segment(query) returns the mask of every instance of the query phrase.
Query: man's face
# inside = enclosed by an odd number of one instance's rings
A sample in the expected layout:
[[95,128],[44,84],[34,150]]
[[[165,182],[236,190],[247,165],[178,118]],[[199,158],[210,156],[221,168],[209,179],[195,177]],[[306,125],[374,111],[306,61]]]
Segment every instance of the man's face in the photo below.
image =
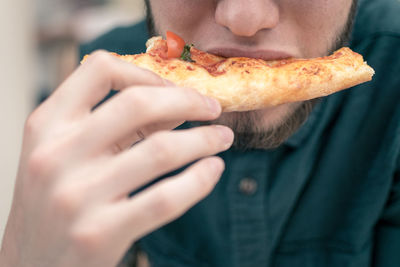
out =
[[[337,0],[333,1],[323,0],[150,0],[150,8],[153,19],[154,30],[156,34],[165,36],[165,32],[169,30],[177,33],[188,43],[193,43],[199,49],[226,57],[236,57],[240,56],[261,58],[267,60],[273,60],[291,57],[309,58],[323,56],[328,54],[340,46],[346,41],[354,12],[352,6],[353,0]],[[269,148],[278,146],[302,125],[311,110],[314,102],[307,101],[300,103],[290,103],[262,110],[247,112],[223,114],[217,122],[230,126],[236,132],[236,144],[242,148]]]

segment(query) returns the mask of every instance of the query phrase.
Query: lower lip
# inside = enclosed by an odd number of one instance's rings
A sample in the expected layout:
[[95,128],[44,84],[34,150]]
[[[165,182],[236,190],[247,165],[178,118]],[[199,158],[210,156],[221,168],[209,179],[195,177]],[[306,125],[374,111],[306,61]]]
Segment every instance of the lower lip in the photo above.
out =
[[216,48],[207,50],[209,53],[228,58],[229,57],[244,57],[262,59],[267,61],[276,60],[280,60],[284,59],[293,58],[293,56],[287,53],[278,51],[268,50],[264,50],[256,51],[252,52],[235,49],[229,48]]

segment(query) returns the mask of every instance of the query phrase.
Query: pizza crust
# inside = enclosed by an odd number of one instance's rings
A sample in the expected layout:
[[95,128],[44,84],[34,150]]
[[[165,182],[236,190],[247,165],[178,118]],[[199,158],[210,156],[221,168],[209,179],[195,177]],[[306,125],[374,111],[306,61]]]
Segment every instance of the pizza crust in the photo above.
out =
[[192,58],[196,63],[184,61],[180,59],[167,59],[165,55],[167,47],[166,41],[159,37],[154,37],[148,40],[146,53],[135,55],[117,56],[122,59],[143,68],[153,71],[163,78],[171,81],[179,86],[194,88],[202,94],[217,99],[220,103],[224,112],[255,110],[292,102],[297,102],[325,96],[370,80],[374,74],[374,70],[363,61],[363,57],[346,47],[340,49],[330,56],[312,59],[291,59],[275,61],[266,61],[258,59],[238,57],[232,58],[225,58],[209,54],[193,48],[191,50]]

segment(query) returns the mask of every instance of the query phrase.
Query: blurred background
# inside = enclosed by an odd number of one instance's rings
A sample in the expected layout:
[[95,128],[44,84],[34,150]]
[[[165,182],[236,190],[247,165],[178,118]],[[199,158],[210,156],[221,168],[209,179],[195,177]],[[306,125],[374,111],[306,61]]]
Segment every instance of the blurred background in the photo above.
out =
[[143,0],[5,0],[1,0],[0,19],[0,31],[1,35],[0,48],[0,62],[1,92],[0,105],[1,109],[0,160],[0,241],[3,234],[11,202],[18,161],[22,140],[22,132],[25,119],[43,97],[51,93],[74,69],[78,63],[77,49],[79,44],[87,42],[117,26],[133,24],[144,18],[144,7]]

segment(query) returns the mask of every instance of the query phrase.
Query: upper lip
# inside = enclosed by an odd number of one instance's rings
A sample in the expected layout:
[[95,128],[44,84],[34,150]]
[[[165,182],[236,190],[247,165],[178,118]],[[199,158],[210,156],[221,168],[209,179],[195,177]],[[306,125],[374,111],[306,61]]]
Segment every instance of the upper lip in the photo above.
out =
[[278,60],[290,58],[293,58],[293,55],[290,54],[282,51],[274,50],[264,50],[266,49],[254,50],[241,48],[225,47],[217,47],[215,48],[207,49],[207,52],[220,56],[228,58],[231,57],[244,57],[261,59],[266,60]]

